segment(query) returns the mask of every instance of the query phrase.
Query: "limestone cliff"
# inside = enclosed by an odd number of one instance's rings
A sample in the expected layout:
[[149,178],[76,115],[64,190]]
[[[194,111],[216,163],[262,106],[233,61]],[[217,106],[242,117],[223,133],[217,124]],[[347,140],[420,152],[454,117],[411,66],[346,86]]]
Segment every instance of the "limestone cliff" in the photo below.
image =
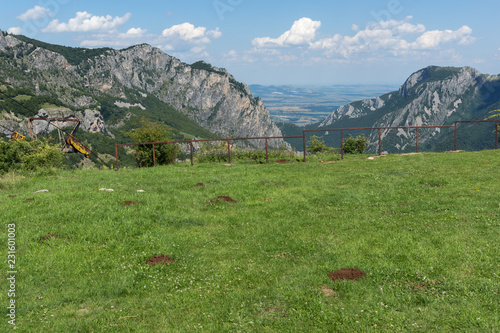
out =
[[[149,96],[154,96],[167,106],[175,109],[204,128],[220,137],[281,136],[281,132],[271,120],[268,112],[261,99],[253,97],[247,85],[239,82],[224,69],[213,67],[207,63],[201,62],[189,65],[147,44],[138,45],[123,50],[103,49],[90,50],[63,47],[44,43],[19,36],[6,35],[0,31],[0,84],[14,87],[23,85],[33,89],[39,95],[54,95],[67,107],[95,112],[101,111],[103,95],[107,98],[115,98],[117,102],[136,105]],[[106,113],[104,118],[111,118]]]

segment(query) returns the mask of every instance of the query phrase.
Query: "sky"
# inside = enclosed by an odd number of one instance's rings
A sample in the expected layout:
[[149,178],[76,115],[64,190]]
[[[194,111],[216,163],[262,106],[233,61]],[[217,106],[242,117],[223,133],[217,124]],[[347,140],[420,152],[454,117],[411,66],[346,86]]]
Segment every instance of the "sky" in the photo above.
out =
[[226,68],[237,80],[250,84],[274,85],[401,84],[413,73],[429,65],[446,66],[471,66],[486,74],[500,74],[500,20],[496,19],[500,11],[500,0],[313,0],[301,1],[287,0],[144,0],[140,1],[54,0],[28,1],[3,1],[0,13],[0,29],[15,34],[22,34],[45,42],[69,46],[90,48],[109,47],[120,49],[146,42],[187,63],[203,60],[217,67]]

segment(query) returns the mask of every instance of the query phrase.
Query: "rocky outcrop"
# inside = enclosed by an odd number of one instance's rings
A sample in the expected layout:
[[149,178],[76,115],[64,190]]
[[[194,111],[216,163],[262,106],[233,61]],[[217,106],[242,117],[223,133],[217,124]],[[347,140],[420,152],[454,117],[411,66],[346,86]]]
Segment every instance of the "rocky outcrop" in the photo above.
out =
[[[54,48],[47,44],[20,40],[13,36],[0,33],[0,52],[8,53],[11,59],[8,64],[14,68],[24,68],[25,73],[30,73],[31,77],[23,83],[32,85],[37,94],[57,94],[59,100],[66,105],[76,109],[83,108],[91,109],[98,104],[96,96],[113,96],[122,105],[137,105],[137,101],[128,99],[130,95],[144,96],[153,95],[163,102],[179,111],[204,128],[221,137],[281,136],[281,132],[271,120],[269,113],[261,100],[253,97],[247,85],[239,82],[224,69],[215,67],[203,62],[188,65],[156,48],[146,44],[139,45],[122,50],[105,49],[92,51],[92,57],[89,50],[60,48]],[[0,68],[0,79],[8,80],[7,69]],[[102,131],[105,126],[88,124],[88,129]],[[68,54],[56,50],[68,50]],[[75,53],[80,57],[74,60]],[[282,144],[281,140],[274,144]]]
[[[39,118],[42,120],[32,120],[30,125],[28,125],[28,120],[17,119],[22,122],[22,128],[24,133],[32,133],[37,136],[54,130],[66,128],[75,128],[76,122],[72,121],[50,120],[51,118],[64,119],[77,119],[80,121],[79,128],[87,132],[96,133],[109,134],[108,130],[105,124],[100,111],[87,109],[82,112],[76,111],[66,108],[48,108],[44,109],[40,109],[35,118]],[[10,134],[4,132],[6,135]]]
[[[485,115],[500,99],[500,76],[484,75],[472,67],[455,68],[431,66],[418,71],[410,76],[397,92],[393,92],[373,99],[369,99],[342,106],[333,112],[320,124],[319,128],[334,127],[339,121],[347,119],[355,119],[359,121],[356,127],[439,126],[452,124],[458,120],[477,120],[484,119]],[[403,151],[409,147],[408,142],[414,142],[416,135],[415,131],[403,130],[383,130],[382,139],[392,135],[390,141],[393,145],[389,150]],[[422,144],[439,136],[442,131],[438,129],[421,130],[419,140]],[[378,133],[372,133],[370,138],[373,146],[377,145],[378,139]],[[373,112],[377,112],[377,117],[372,116]]]

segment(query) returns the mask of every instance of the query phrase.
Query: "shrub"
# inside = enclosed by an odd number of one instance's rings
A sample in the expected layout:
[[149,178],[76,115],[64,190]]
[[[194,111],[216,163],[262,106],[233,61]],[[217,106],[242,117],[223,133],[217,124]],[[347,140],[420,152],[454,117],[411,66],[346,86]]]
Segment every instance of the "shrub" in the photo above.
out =
[[367,137],[363,135],[360,135],[355,138],[353,138],[350,134],[348,138],[348,139],[343,141],[343,150],[345,154],[364,154],[369,145],[369,141]]
[[[157,122],[151,122],[145,119],[141,119],[140,122],[143,127],[132,130],[125,135],[137,142],[137,143],[158,142],[172,141],[171,137],[173,130],[168,126],[163,123]],[[157,165],[165,165],[174,163],[179,153],[179,148],[174,144],[157,144],[155,147],[155,157]],[[134,158],[138,167],[150,167],[154,165],[153,156],[153,145],[139,145],[133,146],[134,152]]]
[[330,147],[325,144],[323,138],[316,136],[311,136],[307,146],[306,151],[312,154],[316,154],[331,153],[335,151],[335,149]]
[[0,173],[5,173],[12,170],[33,171],[38,171],[43,169],[60,168],[64,166],[64,159],[65,153],[57,146],[51,144],[46,141],[36,141],[30,142],[22,141],[18,142],[14,141],[0,141]]

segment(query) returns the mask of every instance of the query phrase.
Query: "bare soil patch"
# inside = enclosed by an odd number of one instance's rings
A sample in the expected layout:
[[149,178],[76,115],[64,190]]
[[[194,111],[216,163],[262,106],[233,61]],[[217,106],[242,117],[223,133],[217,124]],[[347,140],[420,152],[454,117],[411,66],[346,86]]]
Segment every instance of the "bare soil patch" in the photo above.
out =
[[136,205],[140,203],[141,202],[130,201],[126,201],[121,205],[123,206],[127,206]]
[[154,265],[167,263],[171,263],[175,261],[174,259],[170,257],[163,254],[159,254],[161,255],[154,256],[148,259],[147,258],[146,264],[150,265]]
[[7,197],[12,198],[14,198],[18,196],[16,195],[10,195]]
[[358,269],[354,268],[341,268],[341,269],[334,272],[332,272],[327,275],[330,279],[334,281],[339,280],[357,280],[367,275],[366,274],[366,273]]
[[43,236],[42,235],[42,239],[47,240],[47,239],[56,238],[61,238],[57,235],[53,234],[48,234]]
[[33,198],[29,198],[27,199],[23,202],[28,202],[36,200]]
[[282,164],[288,163],[291,161],[284,159],[279,160],[275,161],[275,163]]
[[216,203],[220,204],[224,202],[235,203],[237,202],[229,196],[218,196],[217,199],[214,199],[207,202],[207,204],[211,204]]
[[201,183],[198,183],[194,186],[197,187],[204,187],[205,185],[206,184],[199,182]]

